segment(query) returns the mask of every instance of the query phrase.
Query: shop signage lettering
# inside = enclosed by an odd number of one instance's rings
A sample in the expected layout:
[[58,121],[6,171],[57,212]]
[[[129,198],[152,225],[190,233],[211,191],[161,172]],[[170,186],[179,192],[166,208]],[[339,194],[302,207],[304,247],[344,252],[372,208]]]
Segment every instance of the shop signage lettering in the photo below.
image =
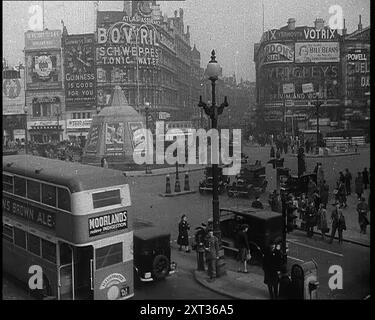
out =
[[325,29],[305,28],[303,31],[305,40],[332,40],[336,39],[338,34],[336,29],[331,29],[327,28]]
[[348,61],[367,61],[367,55],[364,53],[350,53],[346,55]]
[[263,35],[261,41],[262,42],[274,41],[281,40],[292,40],[303,39],[304,35],[303,31],[301,30],[293,30],[283,31],[275,29],[271,29],[273,30],[266,31]]
[[266,64],[284,62],[293,62],[294,60],[294,50],[290,47],[286,45],[278,43],[272,43],[266,45],[263,50],[263,55],[261,58],[261,64]]
[[89,218],[88,222],[89,230],[89,236],[98,236],[98,235],[110,232],[126,229],[128,226],[127,211],[124,211],[116,213],[102,215],[97,217]]
[[3,196],[2,203],[3,212],[12,215],[19,217],[25,220],[30,221],[42,226],[46,227],[50,229],[55,229],[55,215],[54,213],[23,202],[12,199],[6,196]]
[[67,129],[85,129],[90,128],[92,121],[92,119],[68,119],[67,122]]
[[327,78],[334,79],[338,77],[338,65],[326,65],[324,66],[291,66],[271,67],[263,68],[262,70],[261,77],[266,81],[275,80],[290,81],[298,79],[318,79]]
[[29,31],[25,33],[25,50],[36,49],[46,49],[61,48],[61,30],[46,30],[42,31]]

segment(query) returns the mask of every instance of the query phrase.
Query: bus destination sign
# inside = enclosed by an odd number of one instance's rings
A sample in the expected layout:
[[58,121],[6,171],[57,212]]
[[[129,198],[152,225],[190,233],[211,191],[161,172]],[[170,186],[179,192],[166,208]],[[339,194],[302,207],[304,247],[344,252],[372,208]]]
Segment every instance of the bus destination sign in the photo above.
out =
[[89,218],[88,222],[89,224],[89,236],[98,236],[98,235],[114,231],[125,229],[128,227],[127,215],[127,211],[123,211],[121,212],[102,215],[97,217]]
[[2,200],[2,204],[3,212],[22,218],[26,220],[31,221],[39,225],[46,227],[50,229],[55,229],[55,215],[54,213],[20,201],[15,200],[4,196]]

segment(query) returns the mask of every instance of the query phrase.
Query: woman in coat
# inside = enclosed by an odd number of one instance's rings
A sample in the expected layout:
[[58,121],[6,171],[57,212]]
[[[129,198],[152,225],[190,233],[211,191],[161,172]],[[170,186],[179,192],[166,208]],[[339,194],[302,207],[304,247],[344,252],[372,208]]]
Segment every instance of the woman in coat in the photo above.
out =
[[363,191],[363,180],[361,172],[358,172],[358,175],[355,180],[355,191],[358,197],[358,199],[360,199],[362,195]]
[[177,241],[177,243],[180,247],[179,246],[179,251],[183,250],[182,249],[182,246],[184,246],[187,253],[190,252],[189,245],[188,231],[190,228],[190,226],[188,222],[187,223],[187,218],[185,214],[183,216],[182,214],[181,220],[178,227],[179,227],[179,233]]
[[327,181],[323,180],[323,183],[320,190],[320,199],[321,203],[325,205],[325,207],[327,206],[329,198],[329,185],[325,182]]
[[326,208],[324,204],[321,203],[319,209],[317,216],[317,226],[318,230],[320,230],[322,234],[322,239],[325,240],[325,235],[328,231],[327,214]]
[[363,173],[362,171],[362,176],[364,188],[366,190],[367,188],[368,183],[369,185],[369,171],[368,173],[367,168],[364,168]]

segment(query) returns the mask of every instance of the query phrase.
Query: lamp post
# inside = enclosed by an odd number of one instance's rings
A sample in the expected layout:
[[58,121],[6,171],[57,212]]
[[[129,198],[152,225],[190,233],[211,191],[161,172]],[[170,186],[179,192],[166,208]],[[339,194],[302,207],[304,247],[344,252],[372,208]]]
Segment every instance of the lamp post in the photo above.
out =
[[[146,142],[147,152],[149,152],[149,145],[148,132],[149,126],[148,122],[149,114],[149,102],[146,102],[145,104],[145,108],[146,126],[146,130],[147,134],[146,135]],[[146,174],[151,174],[152,172],[148,164],[146,162]]]
[[[208,79],[211,81],[212,91],[212,102],[210,106],[202,101],[202,96],[200,96],[200,100],[198,106],[204,109],[205,113],[210,117],[211,121],[211,127],[213,130],[217,130],[218,115],[222,114],[224,107],[228,107],[227,97],[225,96],[224,101],[220,106],[216,106],[215,87],[215,82],[217,81],[221,71],[221,67],[215,59],[215,52],[216,51],[212,50],[211,55],[211,59],[208,64],[206,71]],[[225,272],[223,267],[224,265],[221,243],[220,217],[219,204],[218,189],[219,185],[218,180],[218,164],[212,163],[213,187],[213,198],[212,202],[213,206],[213,229],[214,235],[218,238],[219,242],[220,258],[217,265],[217,276],[223,275]],[[210,152],[216,152],[214,150]]]
[[29,153],[28,152],[28,143],[27,122],[28,106],[26,105],[24,106],[25,120],[25,154]]

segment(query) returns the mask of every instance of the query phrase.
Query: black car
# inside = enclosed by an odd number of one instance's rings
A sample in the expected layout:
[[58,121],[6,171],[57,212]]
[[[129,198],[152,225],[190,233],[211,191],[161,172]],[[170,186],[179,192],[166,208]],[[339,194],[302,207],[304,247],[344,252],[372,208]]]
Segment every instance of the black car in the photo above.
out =
[[[204,179],[199,182],[199,191],[202,195],[205,192],[212,192],[213,188],[213,180],[212,167],[208,166],[205,170],[205,175]],[[218,178],[219,188],[218,190],[220,194],[224,192],[226,188],[230,181],[230,180],[229,176],[223,174],[223,169],[226,167],[222,166],[218,166]]]
[[171,261],[170,233],[149,223],[144,223],[136,222],[133,224],[134,228],[134,266],[136,275],[140,281],[152,281],[164,279],[169,275],[174,273],[176,269],[176,263]]
[[258,264],[262,263],[263,257],[266,249],[272,244],[282,244],[282,231],[283,221],[282,214],[268,210],[242,207],[234,207],[232,208],[220,208],[220,227],[222,234],[222,243],[225,250],[229,252],[235,252],[237,247],[236,242],[237,234],[242,224],[247,224],[249,227],[247,232],[251,255],[252,257],[250,263],[254,264]]
[[281,184],[280,188],[281,192],[282,192],[286,194],[291,194],[290,193],[297,197],[298,197],[303,193],[307,194],[308,188],[308,184],[310,177],[316,184],[317,182],[317,177],[316,173],[310,173],[308,174],[304,174],[299,177],[294,175],[290,175],[285,177],[283,182]]

